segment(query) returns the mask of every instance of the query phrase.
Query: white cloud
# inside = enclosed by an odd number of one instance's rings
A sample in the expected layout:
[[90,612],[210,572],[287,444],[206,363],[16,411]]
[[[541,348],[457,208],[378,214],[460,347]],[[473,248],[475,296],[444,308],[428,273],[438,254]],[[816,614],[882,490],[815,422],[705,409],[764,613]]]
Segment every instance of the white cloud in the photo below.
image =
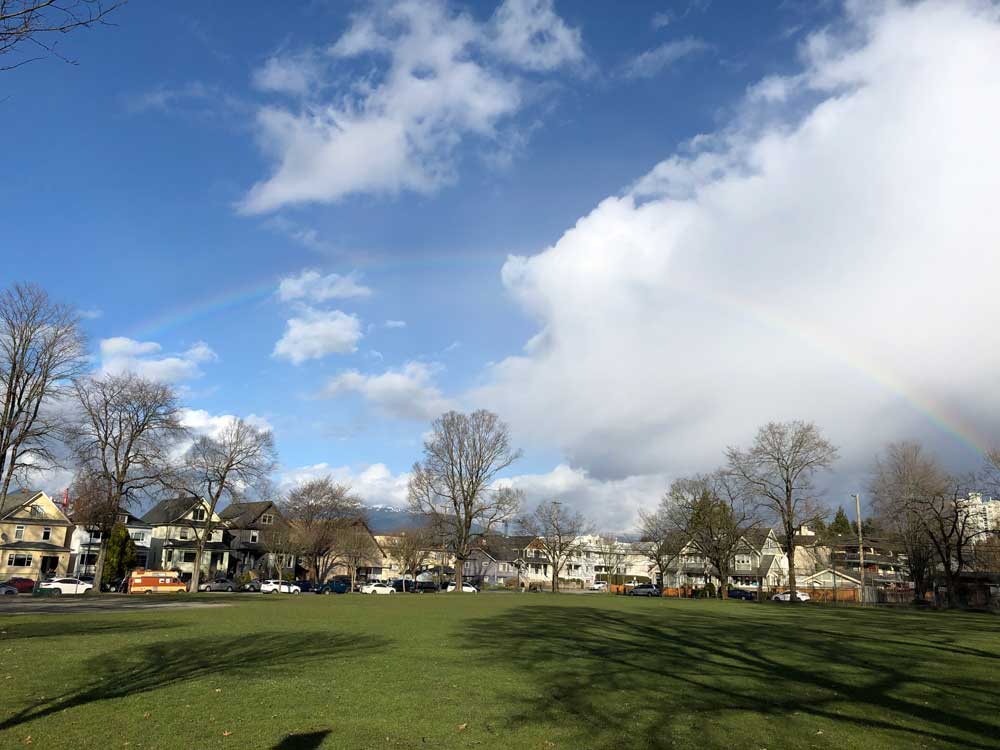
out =
[[[185,408],[181,410],[180,420],[183,427],[189,430],[196,436],[218,437],[224,429],[233,423],[239,417],[230,414],[214,415],[205,410]],[[266,418],[254,414],[250,414],[243,418],[245,422],[259,429],[272,430],[272,426]]]
[[275,346],[273,356],[289,359],[292,363],[297,365],[311,359],[317,359],[335,353],[348,353],[356,351],[358,341],[362,338],[361,323],[357,317],[338,310],[328,311],[319,310],[306,307],[296,316],[287,321],[286,330]]
[[511,62],[526,68],[536,70],[551,70],[562,66],[582,63],[584,59],[580,30],[570,27],[555,13],[552,0],[506,0],[497,9],[493,17],[493,38],[490,46],[497,54]]
[[335,397],[351,393],[359,394],[383,414],[394,418],[424,421],[433,419],[453,407],[451,402],[443,396],[440,390],[433,382],[433,376],[437,367],[419,362],[408,362],[400,369],[386,371],[378,375],[366,375],[354,370],[343,371],[329,380],[324,390],[325,395]]
[[161,355],[162,346],[155,342],[141,342],[125,337],[113,337],[101,340],[99,345],[100,369],[101,373],[111,373],[132,372],[143,377],[162,382],[171,383],[195,379],[203,375],[200,364],[218,359],[216,353],[204,342],[198,342],[187,350],[178,354]]
[[[355,64],[362,57],[376,67],[370,76],[357,78],[349,91],[330,83],[325,100],[308,96],[297,109],[271,105],[259,109],[256,120],[260,146],[276,163],[271,176],[253,186],[240,206],[245,213],[266,213],[287,205],[308,202],[333,202],[353,192],[392,193],[405,190],[427,193],[454,179],[456,147],[468,138],[495,139],[499,124],[522,108],[524,83],[510,69],[499,66],[487,53],[507,55],[520,51],[523,59],[507,62],[524,68],[550,68],[579,54],[572,43],[575,37],[545,2],[504,4],[492,23],[478,23],[469,15],[453,11],[444,0],[424,2],[407,1],[375,7],[354,17],[350,27],[327,51],[330,64]],[[283,90],[308,88],[305,71],[298,77],[290,71],[302,62],[287,58],[270,61],[258,78],[278,82]]]
[[346,466],[332,466],[325,462],[289,469],[281,473],[278,482],[279,489],[284,492],[306,481],[327,476],[331,476],[335,482],[350,485],[356,494],[368,505],[382,505],[399,508],[407,508],[407,487],[409,479],[409,473],[393,474],[384,464],[378,463],[358,468]]
[[599,479],[689,472],[713,468],[727,444],[743,444],[768,419],[815,419],[842,448],[841,471],[864,466],[885,440],[916,436],[955,446],[920,413],[927,408],[973,438],[999,439],[1000,397],[989,379],[1000,369],[1000,351],[990,346],[1000,306],[995,287],[1000,274],[1000,223],[993,204],[1000,185],[1000,144],[994,132],[1000,117],[1000,26],[996,7],[979,3],[929,2],[880,6],[849,3],[843,33],[814,34],[803,48],[802,70],[768,90],[782,94],[753,97],[727,129],[695,139],[624,194],[607,198],[552,245],[535,256],[509,258],[502,280],[519,304],[539,322],[531,348],[494,366],[468,400],[495,408],[527,439],[561,447],[569,462]]
[[665,43],[644,52],[630,60],[625,67],[625,75],[634,78],[652,77],[682,58],[708,51],[712,47],[704,41],[693,37],[688,37],[683,39]]
[[332,299],[366,297],[371,294],[371,289],[359,283],[357,276],[353,273],[345,276],[334,273],[323,275],[314,270],[303,270],[299,275],[283,278],[279,284],[278,295],[282,301],[305,300],[311,302],[322,302]]
[[103,316],[103,310],[96,308],[80,310],[78,310],[77,313],[82,319],[97,319]]
[[400,320],[386,320],[384,324],[386,328],[394,329],[403,328],[407,326],[406,321]]
[[300,96],[306,95],[319,81],[322,75],[322,67],[314,51],[309,51],[293,56],[273,56],[267,59],[264,65],[253,72],[253,84],[261,90]]

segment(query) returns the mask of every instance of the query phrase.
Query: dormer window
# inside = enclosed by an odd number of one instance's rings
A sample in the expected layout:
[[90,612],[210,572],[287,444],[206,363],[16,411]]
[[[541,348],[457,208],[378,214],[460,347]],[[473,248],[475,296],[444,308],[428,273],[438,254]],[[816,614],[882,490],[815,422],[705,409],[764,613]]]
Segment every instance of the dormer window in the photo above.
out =
[[32,504],[29,509],[29,514],[32,516],[41,516],[45,514],[41,506],[37,504]]
[[192,511],[192,519],[195,521],[204,521],[207,515],[204,508],[197,508]]
[[273,515],[269,513],[266,513],[261,516],[260,523],[263,525],[271,525],[273,522]]
[[125,524],[128,522],[128,515],[126,514],[118,514],[116,518],[118,523]]

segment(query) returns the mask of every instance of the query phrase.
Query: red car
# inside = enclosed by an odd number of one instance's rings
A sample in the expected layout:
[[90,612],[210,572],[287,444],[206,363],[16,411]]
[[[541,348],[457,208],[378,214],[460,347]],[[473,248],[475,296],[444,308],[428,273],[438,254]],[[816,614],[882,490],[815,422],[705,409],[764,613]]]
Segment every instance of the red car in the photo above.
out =
[[34,581],[31,579],[20,577],[13,577],[5,583],[17,589],[18,593],[32,593],[34,586]]

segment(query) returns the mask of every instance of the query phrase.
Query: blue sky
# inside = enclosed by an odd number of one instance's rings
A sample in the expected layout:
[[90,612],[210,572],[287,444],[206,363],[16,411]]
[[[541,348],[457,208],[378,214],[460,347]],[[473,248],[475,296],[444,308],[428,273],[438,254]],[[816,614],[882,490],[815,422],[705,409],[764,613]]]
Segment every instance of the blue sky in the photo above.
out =
[[[765,418],[816,418],[848,449],[842,471],[854,481],[882,438],[922,437],[964,462],[988,439],[996,404],[977,401],[981,384],[972,373],[955,381],[911,364],[943,332],[930,324],[922,341],[894,347],[897,304],[857,286],[840,247],[806,240],[769,241],[768,214],[778,235],[801,217],[859,210],[845,185],[874,184],[887,204],[921,180],[950,178],[929,168],[898,184],[833,172],[813,192],[808,179],[838,163],[831,157],[870,126],[873,140],[886,139],[864,98],[918,86],[931,99],[939,90],[920,77],[956,36],[980,32],[984,49],[997,31],[995,14],[959,4],[887,5],[881,13],[836,4],[683,2],[672,3],[416,3],[410,4],[130,3],[115,14],[115,26],[79,32],[59,43],[79,66],[46,59],[3,74],[4,172],[17,178],[0,180],[5,278],[34,281],[86,311],[97,367],[138,369],[175,382],[202,425],[222,414],[255,415],[274,426],[286,480],[334,469],[378,502],[397,502],[431,415],[441,408],[488,406],[510,420],[526,455],[516,469],[529,492],[570,496],[607,524],[627,524],[644,496],[653,502],[670,475],[703,469]],[[776,191],[775,207],[762,206],[750,225],[724,202],[728,181],[744,181],[756,171]],[[922,109],[892,103],[887,93],[882,111],[914,150],[923,144]],[[852,140],[805,146],[809,130],[856,97],[835,130]],[[670,224],[690,211],[715,212],[705,230],[686,237]],[[931,41],[907,73],[898,29]],[[930,241],[903,265],[928,275],[942,249]],[[947,105],[977,119],[996,102],[971,95]],[[729,339],[803,353],[755,360]],[[865,264],[887,262],[905,238],[863,248]],[[950,177],[959,185],[986,171],[995,148]],[[812,271],[786,280],[764,272],[790,258]],[[868,430],[837,422],[847,407],[879,427]],[[948,226],[964,215],[935,203],[934,226]],[[992,239],[986,231],[967,239],[972,263]],[[843,306],[851,293],[866,299],[846,328]],[[730,393],[758,405],[777,398],[771,409],[731,407]],[[649,224],[641,215],[644,201],[670,214]],[[838,301],[796,307],[798,297]],[[747,293],[766,307],[748,315]],[[794,292],[777,307],[781,280]],[[792,384],[813,396],[784,398]],[[918,278],[896,288],[922,293]],[[959,311],[979,320],[990,308]],[[863,322],[885,320],[876,336]],[[953,341],[937,351],[960,356]],[[672,384],[665,396],[657,372]]]

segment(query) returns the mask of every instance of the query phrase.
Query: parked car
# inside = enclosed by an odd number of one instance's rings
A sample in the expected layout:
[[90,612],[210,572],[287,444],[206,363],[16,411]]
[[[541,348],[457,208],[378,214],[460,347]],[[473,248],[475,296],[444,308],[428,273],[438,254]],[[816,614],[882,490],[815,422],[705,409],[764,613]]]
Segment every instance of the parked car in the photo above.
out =
[[50,590],[54,595],[71,594],[84,594],[92,590],[93,585],[76,578],[56,578],[43,581],[39,585],[39,590]]
[[16,587],[6,584],[0,584],[0,596],[17,595],[18,591]]
[[411,592],[415,591],[415,581],[408,579],[395,579],[391,585],[398,592]]
[[651,583],[642,583],[634,586],[626,592],[626,596],[660,597],[662,593],[658,587]]
[[331,594],[345,594],[349,592],[350,588],[349,584],[342,581],[332,580],[334,581],[328,581],[313,589],[316,594],[330,595]]
[[[791,592],[786,592],[777,593],[772,597],[772,601],[791,602]],[[796,591],[796,600],[800,602],[806,602],[810,600],[810,596],[806,592]]]
[[440,589],[439,585],[435,582],[431,581],[418,581],[414,590],[415,593],[437,593]]
[[35,584],[34,580],[22,577],[11,577],[5,584],[16,588],[18,593],[30,593],[33,591]]
[[261,585],[260,591],[264,594],[275,593],[280,593],[301,594],[301,589],[297,584],[289,582],[285,582],[274,579],[264,581]]
[[[462,587],[462,593],[478,593],[479,590],[474,586],[470,584],[463,582]],[[448,584],[447,593],[451,593],[456,590],[456,586],[453,582]]]
[[307,580],[294,580],[294,585],[298,586],[303,593],[313,593],[316,588],[316,584],[311,581]]
[[595,581],[589,588],[589,590],[594,591],[608,591],[608,583],[605,581]]
[[742,589],[730,589],[728,592],[728,599],[746,600],[749,601],[754,599],[753,593]]
[[222,591],[231,592],[236,590],[236,583],[230,579],[222,577],[218,577],[199,586],[199,591],[212,592]]
[[387,584],[379,582],[365,584],[361,589],[361,593],[366,594],[376,594],[380,595],[395,594],[396,592],[394,588]]
[[260,580],[255,579],[249,581],[242,586],[240,590],[246,592],[260,592],[262,583]]

